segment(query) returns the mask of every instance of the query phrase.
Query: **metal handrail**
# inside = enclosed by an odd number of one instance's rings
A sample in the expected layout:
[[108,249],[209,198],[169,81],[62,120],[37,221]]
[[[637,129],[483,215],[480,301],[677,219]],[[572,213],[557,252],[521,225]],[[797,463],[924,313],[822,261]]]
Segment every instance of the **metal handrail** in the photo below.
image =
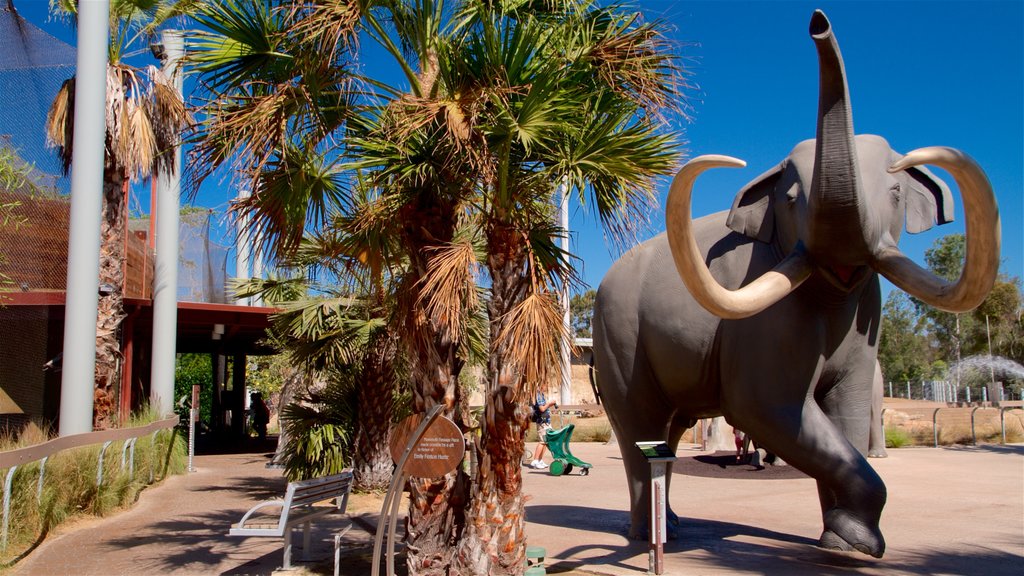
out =
[[103,446],[99,453],[97,471],[97,490],[102,486],[103,458],[107,447],[112,443],[118,441],[126,441],[122,451],[121,467],[123,472],[126,461],[126,450],[132,452],[129,456],[132,476],[134,472],[134,451],[136,438],[148,434],[154,435],[161,430],[174,428],[181,421],[177,415],[145,426],[107,430],[66,436],[24,448],[0,452],[0,469],[8,469],[4,483],[2,511],[3,517],[0,532],[0,549],[6,550],[10,513],[11,488],[13,476],[18,467],[36,461],[43,461],[40,467],[37,489],[37,500],[41,500],[46,463],[50,456],[65,450],[98,444]]
[[115,429],[64,436],[42,443],[28,447],[0,452],[0,469],[21,465],[45,458],[63,450],[111,441],[121,441],[126,440],[156,431],[175,427],[180,421],[180,417],[175,416],[140,427]]

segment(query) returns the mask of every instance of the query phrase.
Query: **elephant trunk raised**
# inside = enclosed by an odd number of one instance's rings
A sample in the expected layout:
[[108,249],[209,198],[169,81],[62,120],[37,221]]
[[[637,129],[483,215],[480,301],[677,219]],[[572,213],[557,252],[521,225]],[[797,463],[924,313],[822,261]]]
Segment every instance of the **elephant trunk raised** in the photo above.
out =
[[[818,10],[812,18],[810,30],[818,48],[821,74],[818,124],[813,173],[807,198],[806,229],[801,231],[792,246],[780,246],[792,252],[774,268],[736,291],[723,288],[712,276],[693,237],[690,208],[692,187],[699,173],[713,167],[744,167],[744,161],[721,155],[702,155],[685,164],[672,182],[666,206],[667,235],[675,265],[686,286],[700,305],[722,319],[739,319],[757,314],[794,291],[815,270],[844,290],[851,289],[875,270],[912,296],[937,308],[952,312],[964,312],[978,306],[993,287],[999,264],[1000,242],[1000,220],[994,195],[983,170],[967,155],[954,149],[939,147],[922,148],[895,159],[888,172],[908,171],[928,163],[946,169],[958,183],[965,206],[967,252],[963,270],[958,281],[948,282],[923,269],[900,252],[896,244],[900,232],[873,225],[860,181],[857,151],[842,60],[827,18]],[[794,190],[790,199],[796,203],[799,190]]]
[[815,161],[808,201],[809,218],[806,242],[808,251],[820,259],[826,254],[828,259],[825,263],[841,282],[849,282],[851,267],[864,265],[878,239],[870,237],[873,229],[859,224],[867,221],[866,207],[858,174],[858,163],[848,89],[842,57],[829,21],[821,11],[816,11],[812,17],[809,30],[818,52],[819,68],[819,101],[815,147]]

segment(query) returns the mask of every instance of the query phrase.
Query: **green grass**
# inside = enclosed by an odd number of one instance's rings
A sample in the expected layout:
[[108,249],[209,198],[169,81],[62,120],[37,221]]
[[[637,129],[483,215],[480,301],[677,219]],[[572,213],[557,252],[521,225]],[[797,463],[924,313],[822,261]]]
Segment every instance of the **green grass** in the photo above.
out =
[[[139,438],[135,445],[133,470],[129,466],[128,457],[122,470],[121,456],[125,442],[114,442],[105,450],[103,465],[103,483],[96,486],[100,445],[82,447],[64,451],[49,457],[44,466],[38,461],[17,467],[12,479],[11,506],[6,549],[0,551],[0,567],[9,567],[40,544],[52,530],[61,524],[79,518],[105,516],[135,502],[140,492],[152,483],[161,481],[169,475],[183,473],[187,465],[185,437],[181,432],[162,430],[154,437],[150,434]],[[0,439],[0,450],[9,450],[47,441],[45,432],[24,435],[16,441],[9,438]],[[128,426],[140,426],[156,420],[152,415],[141,415]],[[40,468],[44,469],[42,493],[38,492]],[[2,470],[4,478],[9,470]]]
[[887,448],[901,448],[912,444],[912,439],[907,432],[900,428],[894,428],[890,427],[885,429],[885,444]]

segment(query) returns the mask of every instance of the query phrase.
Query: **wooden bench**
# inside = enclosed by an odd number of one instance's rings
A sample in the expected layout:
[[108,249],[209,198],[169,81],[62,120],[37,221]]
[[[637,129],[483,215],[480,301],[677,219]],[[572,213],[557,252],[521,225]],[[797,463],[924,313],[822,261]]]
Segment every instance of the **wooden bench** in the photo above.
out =
[[[284,542],[283,570],[291,569],[292,530],[299,525],[303,525],[303,560],[309,560],[311,523],[315,520],[333,512],[344,514],[353,480],[352,469],[347,469],[338,474],[289,483],[284,498],[265,501],[254,506],[245,513],[238,524],[229,529],[229,536],[282,537]],[[335,537],[335,543],[352,527],[349,521]],[[276,515],[267,512],[274,509],[280,509]],[[252,517],[259,511],[257,519]],[[334,499],[334,504],[326,505]]]

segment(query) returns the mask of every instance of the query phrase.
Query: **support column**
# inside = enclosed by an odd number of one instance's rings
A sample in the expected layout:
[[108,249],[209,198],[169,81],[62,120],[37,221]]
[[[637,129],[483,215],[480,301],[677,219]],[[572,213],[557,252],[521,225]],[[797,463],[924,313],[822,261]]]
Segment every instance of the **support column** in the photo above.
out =
[[78,12],[78,37],[74,102],[74,131],[72,143],[71,197],[62,375],[59,434],[64,436],[92,431],[96,351],[96,326],[98,313],[99,258],[105,140],[105,110],[109,9],[109,0],[80,2]]
[[[157,175],[157,217],[156,257],[153,290],[153,331],[150,400],[151,405],[161,416],[173,414],[174,394],[174,378],[176,353],[177,305],[177,281],[179,250],[179,229],[181,153],[180,147],[175,145],[173,167],[170,172]],[[182,90],[182,79],[179,62],[184,55],[184,44],[181,32],[176,30],[164,30],[161,35],[162,44],[164,48],[163,71],[169,77],[180,97]]]
[[[570,351],[572,336],[568,274],[563,277],[561,297],[560,297],[563,313],[563,337],[560,344],[560,371],[561,375],[559,405],[564,406],[573,405],[571,362],[571,355]],[[563,232],[560,244],[563,251],[567,257],[570,249],[569,228],[569,191],[564,182],[558,187],[560,224]]]
[[232,410],[232,434],[240,439],[246,437],[245,426],[245,404],[246,360],[247,358],[245,354],[235,354],[233,357],[232,380],[232,398],[231,402]]
[[[238,214],[236,222],[236,267],[235,276],[237,280],[244,280],[250,278],[251,248],[251,242],[248,227],[248,217],[243,213],[235,213]],[[236,298],[236,304],[243,306],[251,306],[252,298],[246,297],[244,298]],[[250,191],[246,189],[239,190],[238,201],[244,201],[250,197]]]
[[122,427],[130,420],[133,401],[133,390],[135,363],[135,321],[139,311],[137,307],[133,307],[122,322],[122,350],[123,356],[121,372],[121,379],[118,397],[118,421]]

